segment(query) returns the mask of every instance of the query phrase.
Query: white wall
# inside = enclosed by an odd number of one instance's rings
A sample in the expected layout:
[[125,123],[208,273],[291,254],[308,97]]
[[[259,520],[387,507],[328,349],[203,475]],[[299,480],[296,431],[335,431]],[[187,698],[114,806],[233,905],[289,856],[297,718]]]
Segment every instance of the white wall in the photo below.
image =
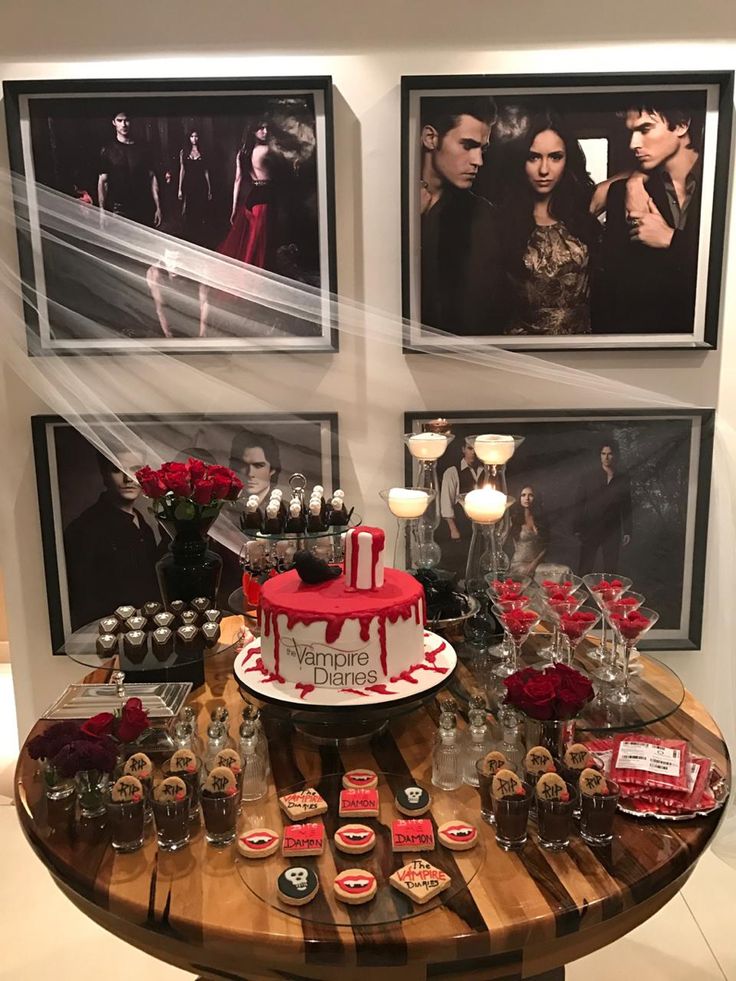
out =
[[[399,313],[400,257],[399,83],[401,74],[632,71],[729,68],[736,64],[736,14],[731,0],[674,7],[671,2],[559,3],[543,10],[537,0],[458,0],[454,2],[374,0],[370,3],[226,0],[151,4],[149,0],[127,0],[125,5],[25,0],[4,17],[0,41],[0,78],[169,77],[331,74],[334,79],[340,292]],[[312,404],[283,405],[293,409],[336,409],[340,412],[341,466],[346,491],[369,502],[364,517],[378,522],[385,518],[376,491],[402,475],[401,412],[419,408],[538,408],[591,406],[591,394],[554,385],[523,386],[495,373],[444,362],[427,357],[403,357],[398,342],[377,352],[354,338],[345,338],[339,356],[264,362],[282,373],[286,391],[291,373],[314,390]],[[5,403],[0,423],[5,482],[2,553],[20,730],[23,734],[64,683],[80,675],[78,667],[50,657],[29,416],[45,407],[7,370],[0,375]],[[718,404],[723,422],[736,424],[736,394],[718,382],[736,362],[736,290],[726,275],[721,348],[717,353],[643,352],[573,352],[553,359],[701,405]],[[709,541],[709,591],[702,653],[675,653],[666,658],[730,731],[734,689],[729,657],[720,662],[733,635],[733,600],[714,591],[716,562],[732,563],[734,514],[728,497],[714,501]],[[244,362],[237,357],[210,362],[233,385],[242,385]],[[0,227],[0,259],[14,263],[15,247],[12,229]],[[272,398],[272,389],[261,391],[250,376],[251,394]],[[247,396],[219,409],[248,409]],[[719,447],[715,466],[724,469],[726,458]],[[8,164],[3,131],[0,164]],[[387,448],[379,466],[375,448]]]

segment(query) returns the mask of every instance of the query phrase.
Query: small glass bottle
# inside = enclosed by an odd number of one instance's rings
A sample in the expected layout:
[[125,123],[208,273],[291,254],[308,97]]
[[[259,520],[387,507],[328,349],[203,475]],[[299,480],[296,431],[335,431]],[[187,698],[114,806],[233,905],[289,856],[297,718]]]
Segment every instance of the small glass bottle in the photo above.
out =
[[205,750],[204,762],[208,772],[214,764],[214,759],[221,750],[228,748],[227,731],[224,724],[218,721],[211,721],[207,730],[207,744]]
[[267,777],[263,756],[258,747],[259,741],[255,723],[251,721],[244,721],[241,727],[241,749],[243,778],[242,783],[242,801],[257,801],[267,793]]
[[433,756],[432,779],[433,785],[445,790],[453,790],[459,788],[463,781],[463,755],[457,731],[457,723],[454,713],[442,713],[440,717],[438,734]]
[[204,747],[197,731],[196,714],[190,706],[186,706],[182,710],[171,731],[174,748],[189,748],[200,760],[203,755]]
[[464,766],[463,779],[466,784],[478,787],[478,776],[475,763],[494,748],[494,743],[487,725],[485,709],[475,708],[469,712],[469,724],[465,736],[463,747],[463,760]]
[[248,703],[242,712],[243,722],[240,727],[240,735],[241,749],[242,751],[243,729],[243,724],[250,721],[254,724],[257,737],[257,747],[263,758],[267,776],[270,772],[270,758],[267,737],[260,716],[260,712],[258,708],[252,704]]
[[497,747],[504,755],[511,769],[521,775],[523,771],[523,761],[525,753],[522,742],[521,733],[524,718],[515,710],[509,707],[503,707],[498,714],[498,720],[502,730],[501,744]]

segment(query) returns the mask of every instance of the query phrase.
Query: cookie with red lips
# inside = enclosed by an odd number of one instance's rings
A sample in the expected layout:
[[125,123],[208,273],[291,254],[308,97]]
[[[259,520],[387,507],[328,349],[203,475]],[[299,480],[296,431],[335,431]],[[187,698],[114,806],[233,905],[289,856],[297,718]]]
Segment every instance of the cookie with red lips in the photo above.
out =
[[240,854],[246,858],[255,859],[265,858],[275,853],[280,843],[280,835],[275,831],[269,828],[262,827],[249,830],[238,836],[237,841],[237,846]]
[[438,828],[438,837],[441,843],[451,850],[461,851],[472,849],[478,842],[478,832],[476,827],[466,822],[459,820],[452,820],[442,824]]
[[355,769],[345,773],[342,778],[342,784],[345,789],[374,789],[378,783],[378,778],[375,772],[368,769]]
[[353,905],[363,904],[369,901],[377,894],[377,879],[371,872],[361,869],[353,868],[339,873],[334,880],[333,886],[335,897],[341,902]]
[[375,832],[367,826],[360,824],[347,824],[339,828],[335,833],[334,842],[336,847],[343,852],[357,854],[363,854],[372,850],[376,842]]

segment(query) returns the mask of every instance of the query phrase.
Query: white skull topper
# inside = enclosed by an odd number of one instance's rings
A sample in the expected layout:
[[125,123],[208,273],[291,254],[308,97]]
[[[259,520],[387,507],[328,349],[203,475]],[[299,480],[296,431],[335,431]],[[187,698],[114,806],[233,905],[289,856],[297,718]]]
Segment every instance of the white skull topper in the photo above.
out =
[[407,799],[410,804],[415,805],[420,802],[423,792],[421,788],[417,787],[408,787],[405,791]]
[[285,877],[298,891],[306,891],[308,884],[308,870],[305,868],[298,867],[296,868],[291,868],[285,872]]

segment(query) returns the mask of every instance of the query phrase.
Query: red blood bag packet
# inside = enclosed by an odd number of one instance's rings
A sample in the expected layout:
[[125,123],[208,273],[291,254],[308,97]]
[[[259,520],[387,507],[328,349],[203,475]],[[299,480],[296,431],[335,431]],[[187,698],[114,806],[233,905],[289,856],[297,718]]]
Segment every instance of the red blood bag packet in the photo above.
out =
[[614,740],[610,777],[621,785],[627,795],[633,796],[638,791],[657,788],[679,791],[688,791],[688,767],[690,756],[687,740],[663,739],[642,733],[618,734]]

